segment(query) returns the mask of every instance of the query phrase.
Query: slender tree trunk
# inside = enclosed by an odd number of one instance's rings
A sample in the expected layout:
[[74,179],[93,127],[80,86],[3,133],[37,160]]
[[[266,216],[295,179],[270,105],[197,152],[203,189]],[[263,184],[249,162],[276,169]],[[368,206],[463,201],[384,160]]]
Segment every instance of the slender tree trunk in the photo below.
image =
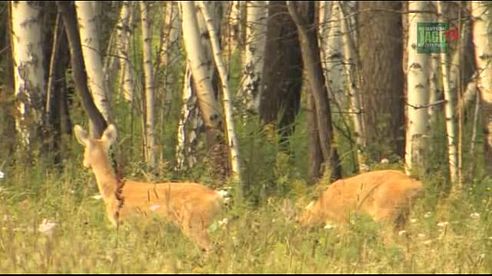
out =
[[241,169],[239,155],[239,147],[234,125],[232,109],[231,95],[228,82],[228,76],[221,56],[222,52],[221,53],[217,32],[214,28],[212,19],[208,10],[203,1],[199,1],[198,5],[206,22],[210,38],[215,60],[221,81],[222,86],[225,121],[227,133],[227,138],[230,154],[230,160],[232,172],[232,180],[241,183]]
[[364,153],[366,149],[366,139],[362,109],[361,108],[361,97],[359,91],[360,87],[358,82],[359,78],[359,73],[357,69],[358,59],[356,55],[355,46],[348,26],[349,20],[346,16],[346,12],[343,8],[341,3],[338,2],[340,19],[342,41],[345,72],[348,94],[350,101],[350,112],[354,128],[354,132],[357,150],[357,156],[359,172],[362,168],[367,167],[366,161],[366,157]]
[[407,95],[408,109],[407,134],[405,161],[405,168],[408,174],[412,173],[421,168],[425,159],[425,152],[429,130],[427,105],[429,100],[428,91],[428,76],[429,56],[424,54],[417,53],[417,23],[422,22],[426,22],[426,18],[425,14],[419,12],[427,9],[429,5],[424,2],[412,1],[408,5],[410,11],[418,11],[408,13],[408,30],[409,32],[407,48],[408,57],[407,78],[407,87],[408,91]]
[[68,101],[68,96],[65,73],[69,63],[69,53],[67,39],[64,31],[62,22],[60,22],[60,32],[57,36],[58,43],[53,42],[53,46],[57,45],[56,56],[53,60],[56,61],[52,73],[53,81],[51,106],[52,106],[49,119],[51,128],[53,130],[50,135],[53,140],[51,144],[50,152],[54,154],[54,160],[55,164],[63,166],[63,162],[66,150],[64,142],[71,133],[72,127],[72,123],[70,119]]
[[308,183],[313,184],[317,183],[324,173],[321,171],[323,159],[319,136],[318,133],[316,110],[314,99],[312,93],[308,97],[308,108],[306,114],[308,122],[309,144],[308,143],[309,151],[309,164],[308,175],[309,179]]
[[145,140],[144,152],[145,160],[152,169],[156,169],[156,150],[154,128],[154,80],[152,62],[151,44],[152,42],[150,17],[148,13],[148,8],[146,3],[140,0],[140,9],[142,32],[143,58],[143,65],[145,81]]
[[[47,146],[49,152],[54,154],[54,163],[58,164],[60,160],[60,147],[61,135],[59,117],[60,119],[59,108],[59,91],[55,91],[55,80],[64,79],[64,65],[60,60],[60,53],[61,35],[64,38],[63,24],[62,23],[61,15],[57,13],[54,30],[53,31],[53,39],[49,64],[48,81],[46,91],[46,100],[44,118],[44,124],[47,134],[45,138]],[[62,41],[66,44],[66,40]]]
[[164,19],[163,30],[163,34],[161,43],[160,58],[160,62],[161,66],[169,66],[173,60],[173,56],[177,53],[174,52],[177,50],[181,31],[180,20],[179,16],[178,3],[174,2],[167,2]]
[[129,52],[130,48],[130,40],[133,32],[132,28],[134,19],[133,12],[133,4],[129,1],[124,1],[122,5],[119,18],[116,27],[116,32],[117,36],[116,45],[118,52],[120,61],[119,80],[121,82],[120,89],[121,93],[126,101],[132,102],[134,97],[134,80],[133,67],[130,61],[130,56]]
[[[449,165],[450,179],[453,184],[453,186],[457,186],[458,174],[458,161],[457,156],[456,129],[455,106],[454,107],[455,98],[451,89],[450,84],[450,70],[448,67],[449,62],[447,57],[447,53],[443,51],[440,55],[440,60],[444,97],[446,101],[445,106],[446,130],[447,137],[448,143],[447,147],[448,149],[448,159]],[[442,15],[442,2],[438,1],[437,5],[437,9],[438,13]],[[456,91],[456,85],[455,83],[454,91]],[[439,21],[443,21],[441,17]],[[458,50],[455,52],[459,52]]]
[[242,72],[243,76],[241,89],[240,91],[243,103],[248,111],[257,113],[259,109],[259,101],[261,93],[260,82],[261,84],[264,62],[264,54],[266,39],[266,32],[267,6],[266,1],[246,1],[246,38],[245,49],[243,59],[243,67]]
[[17,109],[19,114],[15,121],[17,131],[19,135],[18,141],[22,146],[29,147],[37,135],[38,131],[37,127],[41,125],[42,121],[42,101],[45,93],[44,62],[42,48],[42,43],[40,17],[40,4],[35,2],[10,1],[11,17],[11,24],[12,28],[11,47],[14,66],[14,86],[15,96],[18,102]]
[[87,77],[84,62],[82,56],[82,49],[77,25],[75,8],[73,2],[57,1],[57,7],[62,16],[70,48],[71,63],[73,76],[76,90],[81,98],[83,106],[89,117],[91,122],[94,126],[94,136],[99,138],[107,126],[107,122],[102,115],[94,103],[87,84]]
[[334,138],[327,87],[325,85],[324,77],[322,71],[320,54],[316,30],[314,27],[314,2],[305,2],[301,4],[297,4],[297,6],[307,10],[307,18],[302,18],[292,2],[287,1],[287,7],[292,18],[297,26],[302,53],[303,60],[306,73],[314,100],[317,120],[318,133],[324,161],[325,165],[330,171],[331,180],[336,180],[342,177],[341,166],[337,151],[334,142]]
[[54,81],[55,66],[58,61],[60,44],[60,35],[64,34],[63,29],[63,22],[59,13],[57,13],[56,21],[54,30],[53,35],[53,42],[52,51],[50,59],[49,66],[48,81],[46,90],[47,94],[46,98],[45,113],[46,118],[50,118],[53,104],[52,105],[52,100]]
[[[12,44],[11,40],[13,39],[12,32],[12,12],[9,6],[10,2],[4,2],[5,7],[7,7],[8,19],[1,23],[0,24],[0,34],[4,34],[0,39],[0,49],[7,49],[5,53],[1,55],[1,60],[6,68],[14,68],[13,59],[13,51],[11,50]],[[17,107],[12,105],[6,101],[0,101],[0,122],[1,120],[0,129],[1,133],[16,133],[15,118],[14,111]],[[15,90],[14,70],[6,70],[4,74],[0,74],[0,81],[3,85],[3,87],[0,91],[0,98],[5,99],[15,94]],[[16,135],[12,135],[6,138],[3,134],[2,141],[0,144],[0,151],[9,156],[13,156],[15,152],[15,147],[18,143]]]
[[[80,36],[80,40],[82,45],[82,52],[88,80],[88,84],[95,103],[97,107],[104,117],[106,121],[112,121],[110,113],[110,108],[107,95],[108,91],[104,77],[103,65],[102,64],[101,49],[99,43],[99,34],[97,26],[96,13],[94,9],[92,1],[75,1]],[[94,138],[94,126],[91,125],[90,130]]]
[[491,33],[492,27],[492,9],[490,2],[482,1],[473,1],[471,4],[471,8],[473,19],[473,41],[475,48],[475,61],[478,74],[477,87],[481,94],[482,112],[482,118],[485,136],[484,151],[486,166],[486,170],[490,176],[492,169],[492,37]]
[[164,66],[164,89],[165,87],[164,96],[164,112],[169,112],[173,94],[174,85],[177,81],[172,71],[172,65],[176,63],[181,58],[180,55],[181,23],[178,7],[178,3],[174,2],[168,2],[167,4],[164,24],[165,30],[163,30],[162,45],[160,60],[161,66]]
[[430,105],[428,109],[429,124],[432,126],[435,122],[437,118],[437,115],[440,109],[440,105],[436,104],[438,100],[442,97],[442,88],[440,78],[441,74],[440,57],[439,55],[432,55],[430,58],[430,69],[428,73],[430,74],[429,79],[429,103]]
[[325,78],[327,82],[327,86],[333,97],[333,100],[338,102],[342,106],[346,106],[347,103],[345,93],[347,85],[344,71],[343,56],[343,49],[342,38],[340,14],[340,6],[334,2],[320,2],[319,31],[319,44],[321,49],[322,65],[323,65]]

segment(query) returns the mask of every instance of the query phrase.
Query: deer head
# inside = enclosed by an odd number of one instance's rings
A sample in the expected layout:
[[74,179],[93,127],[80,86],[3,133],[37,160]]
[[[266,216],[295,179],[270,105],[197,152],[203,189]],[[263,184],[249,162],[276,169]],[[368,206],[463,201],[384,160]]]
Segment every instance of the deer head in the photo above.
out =
[[77,125],[74,128],[75,136],[80,144],[81,144],[85,147],[83,165],[87,168],[91,168],[97,161],[102,160],[107,160],[108,156],[108,152],[111,145],[115,142],[117,135],[116,127],[112,124],[110,124],[103,133],[100,139],[94,139],[90,138],[87,132],[81,126]]

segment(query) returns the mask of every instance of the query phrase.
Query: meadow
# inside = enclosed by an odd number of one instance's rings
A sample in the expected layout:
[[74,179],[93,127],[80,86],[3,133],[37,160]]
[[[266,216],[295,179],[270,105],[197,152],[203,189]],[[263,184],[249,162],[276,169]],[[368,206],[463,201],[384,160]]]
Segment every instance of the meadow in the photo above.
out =
[[307,186],[288,164],[282,164],[282,155],[278,154],[273,171],[279,191],[283,184],[285,193],[267,193],[256,202],[233,199],[209,230],[216,249],[205,255],[174,226],[151,217],[127,223],[116,229],[110,227],[92,173],[82,168],[81,157],[76,154],[82,147],[74,146],[72,159],[65,160],[62,170],[35,161],[30,167],[3,166],[0,184],[0,272],[5,273],[271,273],[491,273],[492,269],[491,179],[485,178],[471,182],[458,196],[446,197],[442,195],[438,173],[424,178],[425,193],[415,204],[405,231],[394,234],[365,216],[354,217],[348,226],[328,225],[324,228],[302,229],[295,221],[295,216],[313,195],[315,188]]

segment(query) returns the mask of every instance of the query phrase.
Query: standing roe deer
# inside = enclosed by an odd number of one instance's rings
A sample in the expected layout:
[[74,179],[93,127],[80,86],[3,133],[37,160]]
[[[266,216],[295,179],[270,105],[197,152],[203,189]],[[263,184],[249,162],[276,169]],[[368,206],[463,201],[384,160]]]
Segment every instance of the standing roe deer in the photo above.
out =
[[306,226],[311,226],[328,222],[343,223],[348,222],[349,217],[352,212],[369,214],[375,221],[381,221],[394,223],[395,229],[400,229],[405,225],[409,210],[414,200],[422,191],[422,183],[397,170],[380,170],[360,174],[349,178],[337,180],[333,183],[322,193],[317,201],[314,201],[309,204],[299,218],[299,224]]
[[108,150],[116,139],[117,134],[115,126],[110,124],[99,139],[90,139],[86,131],[77,124],[74,129],[76,138],[85,148],[83,164],[85,168],[91,168],[95,176],[99,191],[105,203],[107,216],[113,225],[117,226],[121,220],[133,214],[145,215],[154,213],[167,219],[179,226],[184,234],[193,240],[198,246],[207,251],[211,248],[207,229],[222,207],[223,199],[218,192],[200,184],[188,182],[176,183],[167,182],[163,183],[150,183],[127,180],[119,180],[116,176],[108,157]]

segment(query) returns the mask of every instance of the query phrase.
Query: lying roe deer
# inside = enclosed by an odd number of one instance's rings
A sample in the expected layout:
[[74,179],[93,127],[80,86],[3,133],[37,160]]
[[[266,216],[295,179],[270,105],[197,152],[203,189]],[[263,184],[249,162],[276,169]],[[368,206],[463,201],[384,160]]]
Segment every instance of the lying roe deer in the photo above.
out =
[[77,124],[74,129],[76,138],[85,148],[83,163],[84,167],[92,169],[96,179],[99,191],[105,203],[107,216],[113,225],[117,226],[122,220],[132,215],[146,215],[154,213],[165,218],[180,227],[183,233],[195,242],[201,248],[208,251],[211,247],[207,229],[221,209],[223,201],[222,197],[218,192],[200,184],[188,182],[176,183],[167,182],[163,183],[151,183],[128,180],[119,180],[116,176],[108,157],[108,150],[116,139],[117,134],[115,126],[110,124],[99,139],[90,139],[86,131]]
[[414,200],[422,191],[422,183],[397,170],[380,170],[360,174],[349,178],[337,180],[328,187],[320,196],[318,200],[310,203],[305,209],[298,220],[301,225],[308,226],[330,222],[339,223],[347,223],[351,213],[364,213],[370,216],[376,221],[388,222],[394,224],[395,230],[400,229],[405,225],[409,210]]

